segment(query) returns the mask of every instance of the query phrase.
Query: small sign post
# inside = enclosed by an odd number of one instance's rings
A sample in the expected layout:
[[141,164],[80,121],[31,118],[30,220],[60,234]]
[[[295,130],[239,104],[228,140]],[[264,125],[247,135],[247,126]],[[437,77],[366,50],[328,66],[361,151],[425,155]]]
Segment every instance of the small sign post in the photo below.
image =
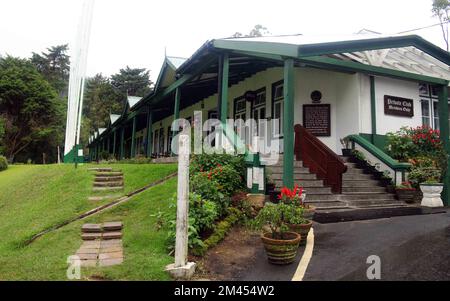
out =
[[190,146],[190,136],[185,134],[180,134],[178,144],[178,176],[177,199],[177,209],[176,232],[175,255],[175,263],[167,266],[166,270],[173,278],[186,280],[191,278],[195,271],[195,263],[188,262],[188,231],[189,209],[189,168]]

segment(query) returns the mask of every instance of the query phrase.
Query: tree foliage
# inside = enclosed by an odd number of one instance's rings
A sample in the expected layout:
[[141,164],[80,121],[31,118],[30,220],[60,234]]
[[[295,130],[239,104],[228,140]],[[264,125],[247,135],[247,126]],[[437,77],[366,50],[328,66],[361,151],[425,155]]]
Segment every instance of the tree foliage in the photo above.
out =
[[111,76],[111,84],[116,88],[126,95],[135,96],[139,96],[143,97],[147,95],[151,90],[152,81],[150,79],[150,71],[145,69],[137,68],[131,68],[128,66],[124,69],[120,69],[120,72]]
[[260,37],[268,35],[270,35],[270,33],[268,29],[262,25],[258,24],[254,26],[254,28],[246,35],[241,34],[243,33],[237,32],[232,36],[233,38],[250,37]]
[[449,0],[433,0],[432,6],[432,10],[433,16],[437,17],[439,19],[442,32],[444,41],[445,41],[447,51],[449,51],[449,36],[448,23],[450,20],[449,18],[450,2]]
[[37,69],[44,77],[56,90],[61,97],[68,95],[67,91],[70,72],[70,58],[67,54],[68,48],[68,44],[64,45],[60,45],[47,48],[47,52],[43,52],[42,54],[38,54],[33,52],[31,62],[35,65]]
[[56,152],[56,146],[62,138],[64,119],[64,105],[58,98],[55,90],[36,69],[34,65],[28,60],[9,56],[0,60],[0,113],[4,130],[2,142],[5,155],[10,161],[14,161],[18,156],[22,160],[29,158],[37,162],[42,154],[42,150],[48,151],[47,158]]

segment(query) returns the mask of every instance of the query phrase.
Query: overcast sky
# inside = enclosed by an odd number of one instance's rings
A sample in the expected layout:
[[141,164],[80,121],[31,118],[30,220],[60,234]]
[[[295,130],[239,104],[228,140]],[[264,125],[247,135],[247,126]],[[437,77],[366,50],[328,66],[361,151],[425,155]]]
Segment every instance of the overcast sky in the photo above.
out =
[[[254,25],[261,24],[267,27],[273,35],[301,33],[305,35],[336,34],[347,34],[354,33],[364,28],[388,34],[436,24],[437,20],[431,17],[431,0],[271,0],[228,0],[224,1],[204,0],[96,0],[88,65],[88,75],[99,73],[109,75],[126,66],[147,68],[151,70],[151,77],[155,82],[163,60],[165,47],[168,55],[188,57],[206,41],[215,38],[227,37],[236,32],[248,33]],[[60,44],[72,43],[76,32],[82,1],[78,0],[0,0],[0,53],[29,58],[32,52],[41,52],[47,47]],[[440,27],[437,26],[432,28],[413,32],[444,48]]]

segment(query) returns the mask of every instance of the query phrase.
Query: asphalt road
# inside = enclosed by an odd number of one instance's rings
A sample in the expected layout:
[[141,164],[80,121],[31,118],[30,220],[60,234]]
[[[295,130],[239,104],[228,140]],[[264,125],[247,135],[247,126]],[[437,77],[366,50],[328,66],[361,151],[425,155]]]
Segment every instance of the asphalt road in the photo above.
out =
[[368,257],[372,255],[380,256],[381,264],[381,280],[450,280],[450,209],[446,213],[427,215],[397,217],[386,219],[329,224],[315,224],[315,243],[313,255],[303,280],[368,280],[366,273],[369,266],[366,262]]

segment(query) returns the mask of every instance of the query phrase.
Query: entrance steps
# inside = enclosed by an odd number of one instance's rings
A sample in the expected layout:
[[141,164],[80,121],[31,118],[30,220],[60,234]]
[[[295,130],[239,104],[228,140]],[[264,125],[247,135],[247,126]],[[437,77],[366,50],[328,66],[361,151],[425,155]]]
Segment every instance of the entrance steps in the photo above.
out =
[[[336,222],[350,220],[369,219],[405,215],[421,214],[422,210],[420,207],[408,205],[396,199],[394,194],[388,192],[372,174],[366,174],[363,169],[358,169],[355,163],[350,162],[350,158],[346,157],[341,157],[346,163],[347,167],[347,171],[343,176],[342,194],[333,194],[330,187],[325,186],[323,181],[314,174],[300,161],[295,161],[294,166],[294,182],[305,189],[306,197],[305,203],[310,205],[316,207],[316,213],[314,219],[319,222]],[[283,159],[282,155],[277,162],[272,162],[273,165],[265,166],[269,171],[278,191],[283,185],[282,181],[283,173]]]
[[93,185],[93,191],[120,191],[124,189],[124,179],[122,171],[118,170],[106,169],[96,169],[95,179]]

